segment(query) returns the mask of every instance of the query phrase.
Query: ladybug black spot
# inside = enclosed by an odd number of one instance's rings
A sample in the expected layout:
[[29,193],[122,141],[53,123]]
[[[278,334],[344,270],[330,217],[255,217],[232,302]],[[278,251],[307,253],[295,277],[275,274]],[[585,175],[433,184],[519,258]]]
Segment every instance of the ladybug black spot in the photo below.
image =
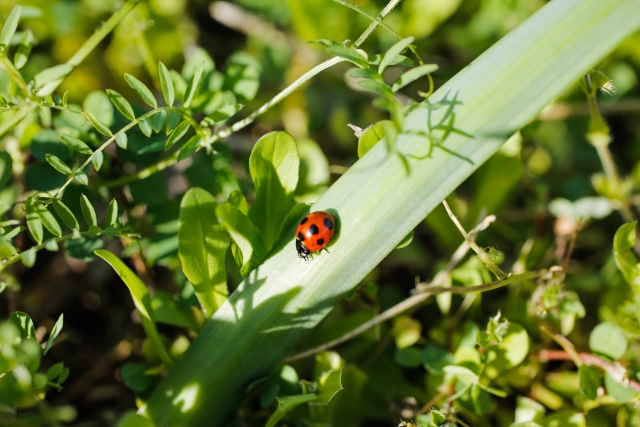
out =
[[323,245],[324,243],[324,239],[321,238],[317,240],[317,244],[319,245]]
[[305,217],[300,223],[300,225],[304,225],[308,220],[308,217]]
[[319,229],[318,229],[317,225],[313,224],[309,227],[309,232],[310,230],[311,234],[315,235],[319,233]]
[[324,219],[324,223],[325,227],[327,227],[330,231],[333,227],[333,224],[330,218],[326,217]]
[[300,232],[298,234],[298,238],[300,241],[304,241],[305,239],[304,235]]

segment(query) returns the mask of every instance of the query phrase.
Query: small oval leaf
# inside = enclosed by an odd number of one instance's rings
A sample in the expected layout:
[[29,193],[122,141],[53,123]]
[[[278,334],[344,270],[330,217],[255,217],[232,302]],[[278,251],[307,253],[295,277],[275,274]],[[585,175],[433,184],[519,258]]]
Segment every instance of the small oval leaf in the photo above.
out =
[[95,211],[92,205],[86,196],[82,193],[80,200],[81,210],[84,218],[89,226],[97,226],[97,219]]
[[119,112],[129,120],[135,120],[135,114],[131,105],[122,95],[115,91],[107,88],[106,92],[110,100]]
[[72,171],[61,159],[56,156],[52,154],[46,154],[46,161],[55,169],[59,172],[64,175],[69,175],[73,172]]
[[135,77],[125,72],[125,79],[130,86],[140,97],[146,104],[154,108],[157,108],[157,102],[155,98],[152,93],[147,86]]
[[158,69],[163,96],[167,105],[172,107],[175,99],[175,93],[173,83],[169,72],[166,66],[162,62],[158,62]]
[[189,128],[190,124],[189,120],[184,120],[178,124],[171,133],[168,138],[165,145],[165,150],[170,149],[174,145],[185,135]]
[[85,154],[91,155],[93,152],[89,146],[85,143],[79,139],[69,135],[61,134],[60,137],[63,143],[75,151]]

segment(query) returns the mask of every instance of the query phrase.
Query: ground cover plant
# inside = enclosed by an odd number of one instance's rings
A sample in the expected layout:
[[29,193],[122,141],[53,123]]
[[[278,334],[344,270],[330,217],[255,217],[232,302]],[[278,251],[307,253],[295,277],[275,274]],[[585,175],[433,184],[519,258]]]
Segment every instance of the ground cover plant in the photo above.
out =
[[[112,425],[125,426],[274,425],[537,426],[632,426],[638,423],[639,244],[636,238],[640,171],[637,140],[640,7],[636,1],[533,0],[514,3],[404,0],[347,2],[343,0],[204,2],[127,1],[119,3],[17,2],[0,6],[0,208],[0,301],[0,415],[3,425]],[[294,243],[297,224],[311,211],[327,211],[336,218],[336,232],[324,251],[301,260]]]

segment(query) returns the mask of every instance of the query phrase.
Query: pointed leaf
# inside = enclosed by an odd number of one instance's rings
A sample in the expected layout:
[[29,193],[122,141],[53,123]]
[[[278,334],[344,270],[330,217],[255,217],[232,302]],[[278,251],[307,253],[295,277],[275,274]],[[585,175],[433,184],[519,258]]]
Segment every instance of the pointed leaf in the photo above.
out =
[[392,91],[396,92],[403,87],[425,75],[429,74],[437,70],[438,66],[435,64],[426,64],[409,70],[400,76],[392,86]]
[[172,107],[176,96],[175,95],[173,83],[171,79],[171,76],[166,66],[162,62],[158,62],[158,69],[163,96],[167,105]]
[[159,132],[163,129],[165,121],[167,115],[165,111],[164,110],[160,110],[150,118],[152,118],[152,127],[154,132]]
[[103,123],[98,120],[90,111],[86,110],[85,109],[84,113],[87,118],[92,124],[97,131],[103,135],[107,136],[109,137],[113,135],[111,130]]
[[85,154],[91,155],[93,152],[89,146],[81,140],[69,135],[61,134],[60,137],[63,143],[75,151]]
[[248,216],[251,221],[259,230],[267,249],[271,248],[277,237],[283,220],[294,205],[293,194],[298,183],[299,157],[296,142],[288,133],[281,131],[267,133],[257,142],[252,151],[249,161],[249,167],[252,179],[256,188],[256,198],[249,210]]
[[228,293],[226,277],[225,258],[230,241],[229,236],[225,230],[218,222],[216,218],[216,203],[214,198],[206,191],[200,188],[191,188],[183,197],[180,208],[178,236],[179,242],[179,255],[184,273],[192,284],[204,311],[206,317],[210,317],[227,299]]
[[378,68],[378,74],[382,75],[387,66],[391,65],[398,55],[399,55],[414,41],[414,37],[408,37],[401,40],[391,47],[387,52],[382,59]]
[[125,117],[129,120],[135,120],[135,114],[131,105],[122,95],[115,91],[107,88],[106,92],[109,98],[118,111]]
[[165,150],[169,149],[183,137],[187,132],[189,128],[190,124],[190,120],[184,120],[177,125],[171,133],[168,138],[165,145]]
[[80,200],[80,204],[82,213],[85,220],[89,226],[97,226],[97,219],[95,211],[92,205],[86,196],[82,193]]
[[114,198],[109,204],[105,218],[105,227],[107,227],[112,226],[116,224],[118,219],[118,206],[117,202]]
[[229,203],[237,208],[245,215],[249,214],[248,213],[249,206],[246,198],[240,190],[233,190],[230,194],[228,200]]
[[122,132],[116,134],[116,145],[122,149],[126,150],[128,145],[128,138],[126,134],[127,133]]
[[165,121],[165,132],[168,134],[173,131],[173,130],[180,122],[182,118],[181,114],[179,112],[175,111],[170,111],[167,115],[167,117]]
[[142,119],[138,124],[141,131],[145,136],[150,137],[153,131],[152,126],[151,120],[147,117],[147,118]]
[[17,69],[21,69],[26,63],[30,55],[34,39],[33,34],[30,30],[25,30],[23,34],[21,42],[15,54],[14,59],[14,63]]
[[157,108],[157,102],[155,98],[152,93],[147,86],[135,77],[125,72],[125,79],[129,85],[140,97],[146,104],[154,108]]
[[371,125],[364,130],[358,142],[358,156],[361,158],[367,152],[378,142],[383,138],[385,129],[387,125],[393,125],[393,122],[388,120],[384,120]]
[[302,404],[316,401],[318,398],[316,394],[311,393],[307,394],[289,396],[278,398],[278,407],[270,417],[264,427],[275,427],[277,424],[286,414]]
[[198,85],[204,69],[204,63],[201,63],[196,69],[186,89],[183,104],[185,108],[189,108],[191,102],[197,90]]
[[387,98],[392,99],[394,95],[389,85],[383,82],[372,80],[362,80],[357,82],[358,86],[375,92]]
[[220,223],[227,231],[242,253],[243,264],[241,267],[241,273],[245,276],[258,265],[260,264],[267,254],[267,250],[263,242],[258,230],[245,215],[236,207],[229,203],[223,203],[216,206],[216,214]]
[[322,375],[318,381],[318,400],[315,401],[315,403],[324,404],[328,404],[331,400],[339,391],[344,390],[341,383],[341,378],[342,370],[333,370],[335,371],[326,372]]
[[12,323],[19,328],[21,337],[25,340],[25,338],[36,339],[35,328],[32,320],[29,315],[20,311],[16,311],[11,314],[8,321]]
[[0,34],[0,49],[6,49],[9,45],[14,34],[17,28],[22,8],[20,5],[16,5],[5,22],[3,26],[2,31]]
[[57,214],[61,219],[70,229],[75,230],[79,230],[79,224],[74,214],[62,201],[58,199],[54,199],[52,204]]
[[178,162],[179,162],[187,158],[196,152],[199,147],[201,141],[201,137],[198,135],[194,135],[187,141],[181,150],[178,155]]
[[146,287],[142,281],[114,254],[106,250],[99,249],[93,252],[111,265],[111,266],[128,287],[141,320],[144,329],[150,341],[154,344],[155,350],[162,361],[169,366],[173,366],[173,361],[165,347],[159,334],[155,324],[154,315],[150,300],[150,296]]
[[99,171],[103,163],[104,157],[102,151],[96,151],[93,155],[92,159],[92,163],[97,172],[98,171]]
[[[407,57],[402,55],[398,55],[389,65],[402,65],[412,67],[414,64],[413,60]],[[370,65],[379,65],[383,59],[383,55],[378,54],[370,57],[368,61]]]
[[72,171],[61,159],[56,156],[52,154],[46,154],[45,158],[48,163],[55,169],[59,172],[64,175],[69,175],[73,172]]
[[34,208],[36,213],[42,224],[46,229],[54,235],[58,237],[62,235],[62,231],[59,224],[51,212],[47,208],[46,206],[34,200]]
[[383,81],[382,76],[380,76],[376,70],[368,68],[356,68],[351,70],[346,74],[350,77],[355,78],[363,78],[376,80]]
[[358,51],[352,48],[347,48],[341,45],[332,45],[327,50],[334,55],[344,58],[358,66],[362,68],[370,68],[366,58]]
[[22,263],[25,267],[30,268],[35,264],[37,253],[35,247],[31,247],[31,248],[25,251],[20,254],[20,258]]
[[26,204],[26,211],[27,213],[26,218],[27,222],[27,226],[32,237],[38,244],[42,243],[43,237],[43,226],[37,212],[37,208],[36,203],[33,198],[29,198]]
[[88,185],[88,178],[85,172],[84,172],[80,170],[76,170],[74,174],[74,179],[79,183],[83,185]]
[[43,351],[43,355],[46,355],[49,350],[52,346],[55,340],[59,334],[62,329],[64,321],[63,315],[62,313],[54,326],[46,343],[45,347]]
[[[73,66],[68,64],[60,64],[43,70],[34,76],[33,80],[36,88],[41,88],[49,83],[56,82],[60,80],[69,74],[73,70]],[[50,89],[47,93],[39,96],[45,96],[51,93],[54,89]]]

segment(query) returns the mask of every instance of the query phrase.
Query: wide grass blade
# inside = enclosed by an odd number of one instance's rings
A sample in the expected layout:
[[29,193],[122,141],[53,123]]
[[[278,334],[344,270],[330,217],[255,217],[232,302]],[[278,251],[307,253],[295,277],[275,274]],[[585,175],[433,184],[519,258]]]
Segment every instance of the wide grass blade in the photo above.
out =
[[[265,375],[332,309],[338,299],[356,286],[417,224],[478,167],[497,151],[506,139],[536,116],[540,110],[575,82],[640,26],[640,2],[636,0],[553,0],[442,87],[429,99],[433,102],[458,100],[449,116],[454,117],[453,127],[474,136],[470,138],[452,131],[441,146],[429,147],[430,141],[416,132],[429,132],[429,109],[420,108],[408,116],[394,149],[404,156],[426,154],[432,148],[431,156],[422,160],[408,158],[409,174],[398,155],[389,154],[385,143],[377,144],[329,189],[311,209],[335,211],[340,226],[338,235],[328,254],[320,254],[310,262],[298,262],[294,244],[294,228],[290,229],[283,242],[277,243],[264,263],[255,269],[208,322],[182,358],[159,385],[141,410],[147,414],[159,425],[223,426],[243,399],[248,384]],[[432,123],[436,123],[450,110],[442,108],[432,112]]]

